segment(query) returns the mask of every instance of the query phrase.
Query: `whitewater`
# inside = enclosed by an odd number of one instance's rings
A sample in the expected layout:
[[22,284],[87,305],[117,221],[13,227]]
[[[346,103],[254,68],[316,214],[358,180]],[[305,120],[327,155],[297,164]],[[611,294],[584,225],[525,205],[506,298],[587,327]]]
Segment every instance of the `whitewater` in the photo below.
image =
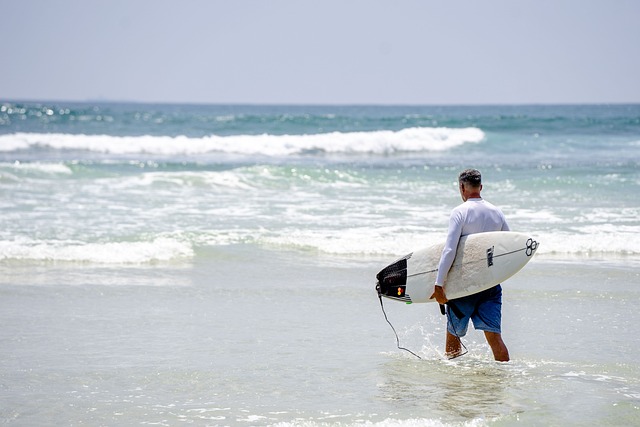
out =
[[[640,203],[633,197],[640,185],[640,105],[507,106],[232,106],[27,102],[0,102],[0,323],[1,395],[0,419],[14,425],[135,424],[412,426],[587,425],[632,425],[640,422],[640,339],[630,333],[640,319],[634,307],[640,295]],[[459,170],[473,166],[483,171],[484,197],[503,210],[511,228],[534,236],[541,243],[536,257],[504,285],[503,329],[513,362],[496,365],[481,335],[470,333],[465,342],[471,353],[458,361],[443,358],[444,321],[435,306],[385,303],[403,344],[422,356],[423,361],[398,351],[393,333],[383,318],[375,290],[375,274],[394,259],[444,239],[449,213],[460,201],[455,180]]]

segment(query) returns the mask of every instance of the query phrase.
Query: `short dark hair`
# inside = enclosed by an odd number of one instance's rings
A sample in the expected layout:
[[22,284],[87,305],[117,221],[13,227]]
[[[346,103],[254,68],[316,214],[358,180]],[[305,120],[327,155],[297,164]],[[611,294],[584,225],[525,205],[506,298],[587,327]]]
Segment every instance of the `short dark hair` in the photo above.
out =
[[458,179],[460,183],[468,184],[470,187],[475,188],[479,187],[482,183],[481,176],[481,172],[476,169],[466,169],[460,173]]

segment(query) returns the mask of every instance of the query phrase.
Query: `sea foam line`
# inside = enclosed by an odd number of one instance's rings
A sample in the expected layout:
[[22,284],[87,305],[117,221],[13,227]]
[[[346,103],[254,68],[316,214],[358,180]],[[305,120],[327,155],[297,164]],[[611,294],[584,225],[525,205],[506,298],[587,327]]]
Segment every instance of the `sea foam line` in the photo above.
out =
[[141,264],[157,262],[164,262],[181,259],[188,259],[194,256],[194,251],[189,243],[165,237],[159,237],[151,241],[88,243],[73,241],[41,241],[22,238],[15,241],[0,241],[0,260],[8,260],[85,263],[100,264]]
[[[277,231],[251,228],[200,232],[178,232],[168,236],[158,236],[152,240],[121,242],[95,242],[89,243],[61,240],[35,240],[24,237],[8,241],[0,241],[0,261],[67,262],[101,264],[140,264],[189,260],[197,255],[198,248],[214,246],[241,245],[254,245],[277,250],[285,249],[311,253],[321,253],[337,256],[384,256],[392,259],[444,240],[444,233],[426,230],[386,228],[382,227],[374,229],[364,227],[340,230],[281,230]],[[573,234],[544,232],[531,234],[540,244],[536,256],[563,259],[567,257],[589,258],[593,257],[639,259],[640,251],[628,245],[630,235],[626,234],[603,239],[599,234],[582,236]]]
[[437,128],[415,127],[396,131],[382,130],[366,132],[337,132],[308,135],[263,135],[208,136],[197,138],[182,136],[123,136],[43,133],[17,133],[0,136],[0,151],[9,152],[43,147],[58,150],[78,150],[110,154],[139,154],[184,155],[217,152],[236,154],[281,156],[319,152],[323,153],[388,154],[399,152],[445,151],[464,144],[481,142],[484,138],[484,133],[479,128]]

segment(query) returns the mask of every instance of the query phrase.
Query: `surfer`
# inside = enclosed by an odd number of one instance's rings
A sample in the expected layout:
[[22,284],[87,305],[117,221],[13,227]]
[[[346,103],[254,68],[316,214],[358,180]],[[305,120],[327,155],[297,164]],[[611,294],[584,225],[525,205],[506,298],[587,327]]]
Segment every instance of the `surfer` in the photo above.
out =
[[453,358],[462,354],[460,337],[466,335],[469,319],[473,322],[474,328],[483,331],[486,339],[491,348],[496,361],[509,361],[509,352],[501,337],[501,319],[502,289],[500,284],[479,293],[452,300],[447,299],[444,287],[447,275],[453,263],[460,238],[470,234],[495,231],[510,231],[502,211],[483,199],[480,194],[482,189],[481,174],[477,169],[466,169],[460,173],[458,179],[459,189],[463,202],[451,212],[446,242],[440,260],[433,296],[440,305],[448,304],[447,315],[447,328],[445,350],[447,357]]

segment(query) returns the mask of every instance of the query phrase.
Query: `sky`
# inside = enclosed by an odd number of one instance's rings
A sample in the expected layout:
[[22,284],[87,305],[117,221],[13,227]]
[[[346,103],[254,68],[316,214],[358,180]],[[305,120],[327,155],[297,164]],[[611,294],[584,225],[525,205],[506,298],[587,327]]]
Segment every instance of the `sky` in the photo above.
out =
[[624,103],[640,103],[640,1],[634,0],[289,0],[57,0],[0,0],[0,100],[87,101],[122,101],[164,103],[251,104],[381,104],[390,105]]

